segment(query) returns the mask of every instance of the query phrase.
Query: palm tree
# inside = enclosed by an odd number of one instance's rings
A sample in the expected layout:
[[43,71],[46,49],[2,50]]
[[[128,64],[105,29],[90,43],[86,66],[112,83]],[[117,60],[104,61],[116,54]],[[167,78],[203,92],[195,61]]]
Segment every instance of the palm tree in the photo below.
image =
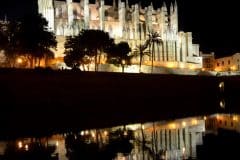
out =
[[153,61],[156,60],[155,53],[155,45],[157,45],[158,49],[158,53],[159,51],[159,45],[162,44],[162,40],[160,36],[157,32],[150,32],[149,35],[149,48],[151,55],[152,67],[151,71],[153,74]]
[[137,47],[140,59],[139,66],[139,73],[141,73],[141,69],[143,57],[144,55],[148,55],[144,52],[146,50],[150,43],[149,39],[147,40],[146,40],[144,44],[141,44],[138,46]]

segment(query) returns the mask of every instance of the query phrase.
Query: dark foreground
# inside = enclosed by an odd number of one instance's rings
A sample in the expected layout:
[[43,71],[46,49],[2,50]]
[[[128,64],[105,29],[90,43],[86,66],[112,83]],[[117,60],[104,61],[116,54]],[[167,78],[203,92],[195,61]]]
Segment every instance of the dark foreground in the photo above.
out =
[[[73,131],[74,129],[93,128],[120,125],[131,123],[159,120],[166,120],[184,117],[204,115],[220,112],[235,112],[240,113],[239,104],[240,94],[238,94],[240,87],[240,77],[181,76],[173,75],[128,74],[112,73],[99,73],[41,70],[0,70],[0,96],[1,114],[0,118],[1,136],[13,136],[38,135],[64,131]],[[219,107],[219,101],[224,98],[227,106],[224,110]],[[219,91],[219,83],[225,81],[225,89],[223,93]]]

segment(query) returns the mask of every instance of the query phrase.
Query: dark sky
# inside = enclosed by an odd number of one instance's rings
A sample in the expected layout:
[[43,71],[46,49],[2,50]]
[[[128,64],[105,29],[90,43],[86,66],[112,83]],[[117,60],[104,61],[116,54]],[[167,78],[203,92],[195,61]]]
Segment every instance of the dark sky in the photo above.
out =
[[[202,51],[209,52],[214,51],[218,57],[219,56],[230,55],[236,52],[240,52],[240,24],[237,23],[240,19],[240,13],[238,1],[234,0],[195,0],[178,0],[179,10],[179,21],[180,29],[186,31],[193,31],[194,42],[200,43],[201,49]],[[37,0],[0,0],[0,17],[4,17],[4,14],[11,18],[19,17],[25,14],[28,14],[36,11]],[[156,6],[162,4],[162,0],[152,0]],[[141,0],[142,4],[146,4],[150,2],[150,0]],[[129,0],[129,3],[134,3],[140,0]],[[165,0],[169,6],[170,0]],[[111,2],[113,0],[107,0]]]

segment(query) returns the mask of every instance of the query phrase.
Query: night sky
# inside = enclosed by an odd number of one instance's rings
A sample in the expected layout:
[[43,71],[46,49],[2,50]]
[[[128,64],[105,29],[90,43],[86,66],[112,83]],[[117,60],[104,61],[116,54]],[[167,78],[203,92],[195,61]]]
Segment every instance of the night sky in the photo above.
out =
[[[208,52],[214,51],[216,56],[219,57],[226,55],[230,55],[240,51],[240,24],[237,23],[240,19],[240,12],[239,8],[238,1],[234,0],[223,1],[217,0],[178,0],[179,10],[179,26],[181,30],[194,32],[193,33],[194,42],[199,43],[201,47],[201,51]],[[7,15],[9,19],[14,19],[20,17],[25,14],[30,14],[37,11],[37,0],[0,0],[0,19]],[[162,4],[162,0],[153,0],[153,4],[156,6]],[[150,0],[141,0],[143,5],[150,3]],[[134,3],[139,0],[129,0],[129,3]],[[165,0],[169,7],[170,0]],[[111,2],[113,0],[107,0]]]

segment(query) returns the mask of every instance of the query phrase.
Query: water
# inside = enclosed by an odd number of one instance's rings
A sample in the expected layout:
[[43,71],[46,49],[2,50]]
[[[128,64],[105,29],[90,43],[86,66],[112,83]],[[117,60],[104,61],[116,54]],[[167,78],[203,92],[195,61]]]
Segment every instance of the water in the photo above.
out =
[[[153,122],[142,124],[134,124],[123,126],[117,126],[112,128],[85,130],[73,133],[65,133],[53,135],[49,137],[17,139],[13,141],[4,141],[0,142],[0,155],[4,156],[11,147],[11,154],[18,154],[22,151],[21,155],[26,154],[25,156],[29,156],[29,152],[40,153],[42,155],[48,151],[46,157],[53,160],[56,159],[62,160],[89,159],[103,159],[126,160],[152,160],[157,159],[176,160],[192,158],[193,159],[197,159],[197,147],[204,145],[204,136],[211,133],[216,133],[218,128],[226,128],[233,131],[238,131],[240,126],[239,121],[240,115],[216,114],[217,115],[194,117],[168,121]],[[229,123],[229,125],[224,125]]]

